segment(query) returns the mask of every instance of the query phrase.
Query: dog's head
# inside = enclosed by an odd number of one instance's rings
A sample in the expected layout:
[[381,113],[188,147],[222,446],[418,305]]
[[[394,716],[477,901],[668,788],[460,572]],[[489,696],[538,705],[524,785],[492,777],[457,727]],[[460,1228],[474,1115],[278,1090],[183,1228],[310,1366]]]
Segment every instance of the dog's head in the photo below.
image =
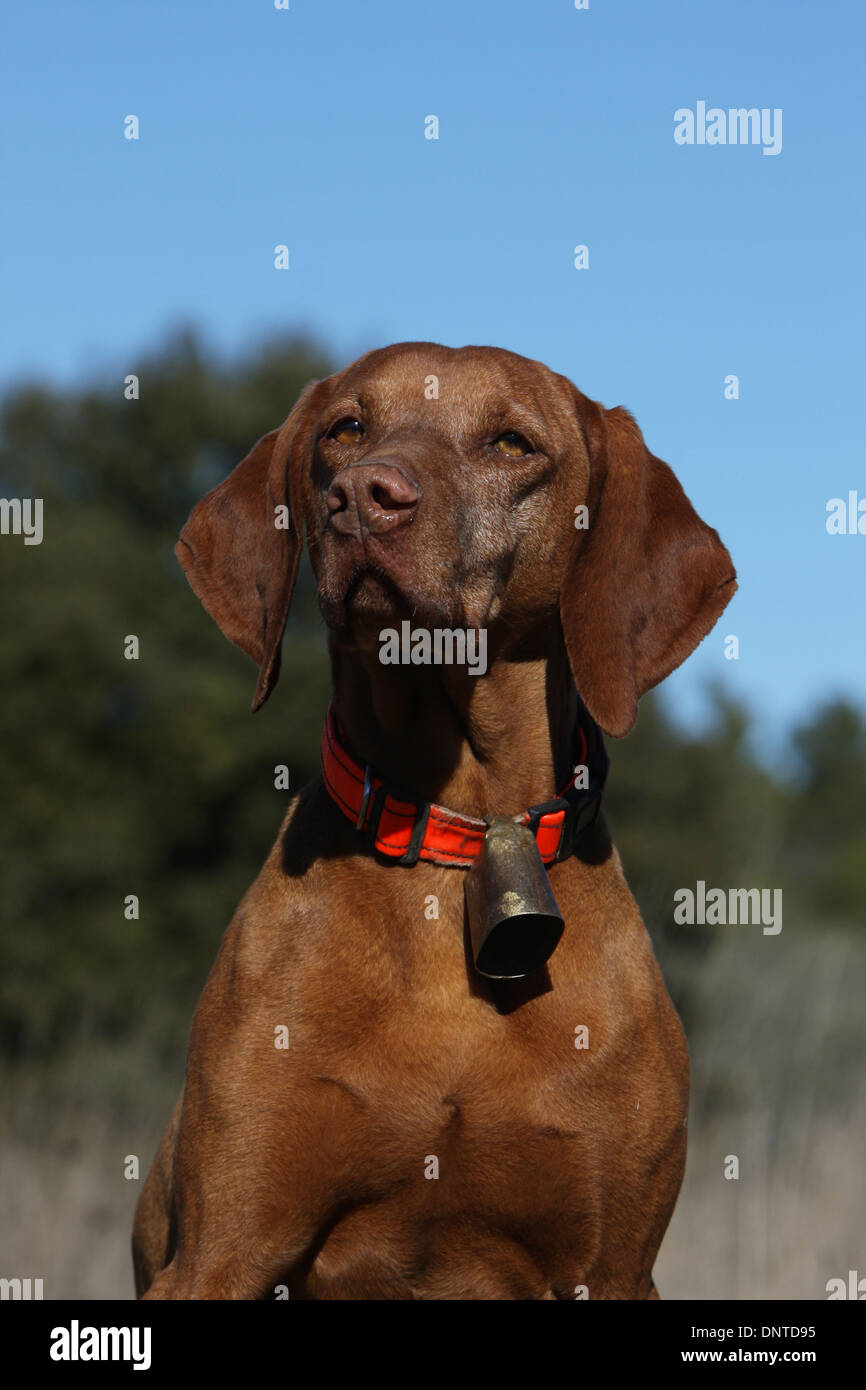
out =
[[253,709],[264,703],[279,675],[280,647],[298,569],[305,528],[323,616],[338,642],[374,651],[382,629],[408,617],[416,627],[477,628],[520,638],[558,612],[575,683],[590,713],[605,731],[620,737],[634,725],[639,697],[677,667],[709,631],[736,589],[734,567],[716,532],[699,519],[670,468],[648,452],[634,419],[622,409],[605,410],[545,366],[500,349],[409,343],[371,352],[339,373],[307,388],[282,427],[264,436],[227,479],[198,503],[182,532],[176,551],[193,589],[225,634],[260,666]]

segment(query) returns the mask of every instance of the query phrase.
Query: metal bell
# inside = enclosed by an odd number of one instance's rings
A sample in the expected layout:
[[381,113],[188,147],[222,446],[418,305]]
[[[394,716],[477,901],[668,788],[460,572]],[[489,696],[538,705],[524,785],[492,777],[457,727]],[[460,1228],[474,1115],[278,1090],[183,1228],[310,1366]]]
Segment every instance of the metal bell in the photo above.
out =
[[465,877],[465,896],[475,967],[479,974],[491,979],[519,979],[544,965],[560,940],[564,924],[533,834],[528,827],[509,820],[495,819],[490,823],[481,852]]

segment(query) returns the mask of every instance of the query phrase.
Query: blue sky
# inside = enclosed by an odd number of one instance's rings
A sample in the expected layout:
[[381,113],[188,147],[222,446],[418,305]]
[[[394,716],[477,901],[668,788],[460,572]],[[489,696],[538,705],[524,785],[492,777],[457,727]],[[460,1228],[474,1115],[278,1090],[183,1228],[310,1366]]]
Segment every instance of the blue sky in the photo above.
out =
[[[700,720],[705,682],[717,677],[755,709],[767,747],[818,700],[842,693],[862,703],[866,682],[863,606],[866,535],[828,536],[826,501],[866,487],[860,422],[863,374],[863,9],[852,1],[730,0],[723,5],[596,0],[579,12],[571,0],[295,1],[283,12],[269,0],[94,0],[77,6],[49,0],[6,12],[1,73],[3,232],[0,387],[35,374],[63,383],[122,376],[177,322],[194,320],[217,348],[231,354],[273,329],[311,327],[343,362],[368,347],[402,339],[492,343],[543,360],[607,405],[624,403],[635,413],[651,449],[672,464],[701,514],[721,531],[738,567],[741,589],[713,634],[666,686],[682,718]],[[676,145],[673,112],[701,101],[720,107],[782,108],[782,153],[766,157],[759,146]],[[723,636],[739,636],[740,661],[723,660]],[[290,270],[273,269],[275,244],[290,246]],[[123,118],[140,117],[141,139],[123,139]],[[589,269],[573,269],[574,245],[589,246]],[[740,377],[740,400],[724,399],[726,374]],[[439,117],[439,140],[424,139],[425,116]]]

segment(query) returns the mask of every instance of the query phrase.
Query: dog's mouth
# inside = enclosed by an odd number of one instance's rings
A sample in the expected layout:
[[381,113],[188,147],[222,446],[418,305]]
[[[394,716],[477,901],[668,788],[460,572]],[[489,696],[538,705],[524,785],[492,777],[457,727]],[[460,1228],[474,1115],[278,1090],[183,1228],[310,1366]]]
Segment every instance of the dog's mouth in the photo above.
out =
[[369,562],[355,565],[344,582],[336,586],[333,582],[320,585],[319,594],[320,608],[329,627],[336,631],[349,630],[357,639],[369,634],[377,635],[380,627],[411,615],[412,606],[390,574],[377,564]]
[[395,581],[384,569],[374,564],[357,567],[350,577],[346,587],[343,602],[345,609],[360,610],[405,607],[405,601]]

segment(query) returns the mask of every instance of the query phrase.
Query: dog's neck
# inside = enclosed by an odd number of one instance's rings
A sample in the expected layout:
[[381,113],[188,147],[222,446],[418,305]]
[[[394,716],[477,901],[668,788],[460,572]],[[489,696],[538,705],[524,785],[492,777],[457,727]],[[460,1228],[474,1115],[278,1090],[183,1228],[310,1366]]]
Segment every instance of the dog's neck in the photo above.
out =
[[382,666],[376,654],[346,649],[331,641],[334,706],[355,756],[391,787],[475,817],[511,816],[557,795],[570,777],[576,697],[561,635],[558,639],[493,652],[486,675],[472,676],[462,666]]

